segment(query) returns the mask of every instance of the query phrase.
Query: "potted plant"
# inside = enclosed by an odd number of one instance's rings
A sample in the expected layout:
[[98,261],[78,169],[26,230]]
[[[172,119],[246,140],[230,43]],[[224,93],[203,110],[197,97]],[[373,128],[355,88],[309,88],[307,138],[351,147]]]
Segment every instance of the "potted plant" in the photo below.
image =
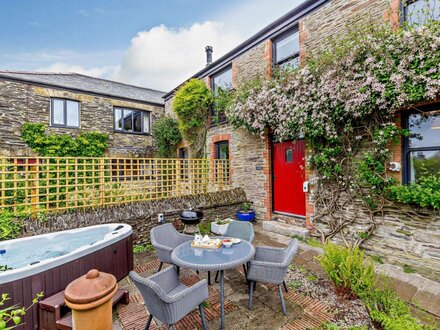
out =
[[255,218],[255,211],[252,209],[251,202],[244,202],[242,205],[241,209],[237,211],[237,218],[241,221],[253,221]]
[[211,231],[216,234],[219,235],[223,235],[225,234],[230,223],[235,220],[230,219],[226,219],[222,220],[218,219],[217,220],[211,223]]

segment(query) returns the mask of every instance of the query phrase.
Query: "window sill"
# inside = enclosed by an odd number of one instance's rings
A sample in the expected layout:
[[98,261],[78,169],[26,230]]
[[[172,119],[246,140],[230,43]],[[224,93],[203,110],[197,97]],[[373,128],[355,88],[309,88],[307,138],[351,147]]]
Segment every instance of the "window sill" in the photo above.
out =
[[132,132],[125,131],[113,130],[114,133],[124,134],[133,135],[146,136],[150,136],[153,134],[149,133]]
[[79,126],[71,126],[59,125],[54,124],[50,125],[50,127],[57,128],[75,129],[79,129],[81,127]]

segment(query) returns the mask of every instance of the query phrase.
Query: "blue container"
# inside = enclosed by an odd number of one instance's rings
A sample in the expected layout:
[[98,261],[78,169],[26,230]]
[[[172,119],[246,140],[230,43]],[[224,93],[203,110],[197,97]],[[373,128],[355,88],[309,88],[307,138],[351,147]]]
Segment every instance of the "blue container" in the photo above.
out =
[[245,213],[241,212],[243,211],[239,211],[238,210],[237,215],[238,220],[243,221],[253,221],[255,218],[255,212],[256,211],[252,210]]

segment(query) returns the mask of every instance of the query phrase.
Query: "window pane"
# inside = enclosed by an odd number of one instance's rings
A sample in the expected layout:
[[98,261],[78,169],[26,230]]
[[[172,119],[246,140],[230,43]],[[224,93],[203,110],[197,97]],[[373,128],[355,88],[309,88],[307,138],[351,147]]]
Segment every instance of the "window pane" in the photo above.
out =
[[139,111],[133,111],[134,127],[134,132],[138,132],[141,133],[142,131],[142,113]]
[[115,130],[123,130],[122,119],[122,109],[115,109],[114,114],[115,126]]
[[293,162],[293,150],[291,149],[287,149],[285,153],[285,161],[286,163],[290,163]]
[[299,56],[297,56],[287,61],[282,63],[279,67],[283,68],[284,69],[291,69],[298,68],[300,63],[299,62]]
[[438,0],[416,0],[408,4],[405,11],[406,15],[406,20],[412,24],[416,24],[420,25],[424,24],[425,20],[428,19],[436,20],[440,20],[440,3],[438,3]]
[[409,116],[410,144],[410,148],[419,147],[427,147],[440,146],[440,110],[435,111],[427,112],[419,114],[412,114]]
[[293,56],[299,52],[299,36],[298,32],[293,32],[295,33],[291,34],[280,40],[276,41],[275,48],[276,46],[276,63],[278,63],[289,57]]
[[130,110],[124,109],[123,115],[124,125],[124,131],[131,131],[133,130],[132,117],[132,111]]
[[225,90],[229,90],[232,89],[232,69],[229,69],[217,75],[213,76],[213,87],[215,95],[219,94],[218,93],[218,89],[220,88]]
[[66,125],[68,126],[79,127],[79,102],[73,101],[68,101],[70,100],[66,101],[67,113]]
[[435,174],[437,175],[440,174],[440,150],[435,150],[433,151],[415,151],[410,153],[411,178],[411,182],[420,178],[420,177]]
[[150,113],[146,112],[143,113],[144,129],[144,133],[149,133],[150,131]]
[[229,143],[227,142],[217,143],[217,153],[216,158],[219,159],[229,159]]
[[64,100],[57,99],[53,99],[52,102],[52,118],[53,124],[62,125],[64,125]]

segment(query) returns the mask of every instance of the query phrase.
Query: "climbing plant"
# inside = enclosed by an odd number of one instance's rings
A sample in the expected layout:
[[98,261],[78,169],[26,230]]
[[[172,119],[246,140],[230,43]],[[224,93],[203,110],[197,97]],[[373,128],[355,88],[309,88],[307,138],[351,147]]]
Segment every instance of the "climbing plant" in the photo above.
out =
[[80,133],[76,138],[66,134],[47,134],[45,131],[45,125],[38,123],[24,123],[21,129],[21,136],[24,142],[26,142],[32,150],[42,156],[59,157],[102,157],[107,149],[108,147],[108,135],[100,132],[90,132]]
[[[425,26],[407,26],[396,31],[388,24],[379,25],[367,24],[353,25],[344,37],[330,42],[331,46],[322,51],[299,69],[280,73],[272,79],[256,81],[238,90],[227,110],[228,119],[236,128],[244,128],[265,138],[269,129],[279,141],[305,137],[310,150],[308,163],[315,171],[313,195],[315,206],[315,220],[325,225],[317,228],[323,241],[339,233],[347,245],[359,245],[372,234],[383,219],[383,209],[387,201],[388,190],[397,183],[386,171],[386,164],[390,160],[392,144],[409,133],[396,124],[396,111],[406,108],[417,108],[416,103],[432,100],[440,95],[440,22],[427,21]],[[356,221],[361,229],[357,231],[347,229]],[[359,209],[366,210],[367,216],[356,216]]]
[[204,82],[198,79],[192,79],[187,82],[176,92],[173,103],[174,112],[177,114],[179,126],[181,132],[184,138],[188,143],[192,151],[192,155],[196,157],[202,157],[204,152],[204,148],[206,137],[206,133],[209,122],[209,114],[213,101],[213,95]]
[[152,132],[156,143],[157,149],[157,156],[160,157],[171,158],[176,156],[176,149],[178,144],[182,138],[177,121],[170,117],[164,116],[156,121]]

